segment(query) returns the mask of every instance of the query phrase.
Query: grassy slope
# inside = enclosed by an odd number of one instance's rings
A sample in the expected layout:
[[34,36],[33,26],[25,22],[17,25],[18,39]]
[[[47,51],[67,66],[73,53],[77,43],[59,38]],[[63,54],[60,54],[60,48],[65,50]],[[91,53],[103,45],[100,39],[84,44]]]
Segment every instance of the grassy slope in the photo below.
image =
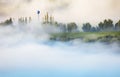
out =
[[79,32],[77,33],[60,33],[52,34],[51,36],[51,40],[67,41],[75,39],[80,39],[86,42],[99,41],[108,42],[106,41],[111,42],[115,42],[113,41],[118,42],[120,41],[120,32]]

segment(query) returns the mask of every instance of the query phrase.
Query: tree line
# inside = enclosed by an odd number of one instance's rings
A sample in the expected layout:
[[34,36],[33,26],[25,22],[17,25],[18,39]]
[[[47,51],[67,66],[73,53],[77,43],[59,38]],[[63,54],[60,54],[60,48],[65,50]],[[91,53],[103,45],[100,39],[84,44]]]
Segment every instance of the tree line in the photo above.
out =
[[98,23],[98,26],[94,27],[89,23],[87,23],[83,24],[83,27],[82,28],[84,32],[100,32],[113,31],[120,31],[120,20],[114,25],[112,20],[110,19],[106,19],[102,22]]
[[[82,30],[85,32],[102,32],[115,31],[120,31],[120,20],[116,23],[114,24],[112,20],[110,19],[106,19],[102,22],[99,22],[97,26],[93,26],[88,22],[89,23],[84,23],[82,26]],[[65,24],[67,25],[63,24],[57,24],[57,26],[59,26],[63,31],[64,32],[74,32],[78,31],[78,25],[74,22],[72,22],[70,23]]]
[[6,20],[5,21],[0,23],[0,25],[9,25],[13,24],[13,22],[12,18],[10,18]]
[[[120,20],[116,23],[114,25],[113,20],[109,19],[105,19],[104,21],[100,22],[99,22],[97,26],[93,26],[88,22],[89,23],[84,23],[82,26],[82,30],[85,32],[100,32],[115,31],[120,31]],[[78,26],[75,22],[67,23],[67,24],[55,22],[53,23],[47,23],[45,24],[53,25],[57,27],[62,31],[60,32],[78,32],[79,30]],[[9,19],[1,23],[0,24],[1,25],[9,25],[13,23],[13,22],[12,18]],[[19,21],[22,19],[17,20]],[[28,19],[31,20],[31,18]]]

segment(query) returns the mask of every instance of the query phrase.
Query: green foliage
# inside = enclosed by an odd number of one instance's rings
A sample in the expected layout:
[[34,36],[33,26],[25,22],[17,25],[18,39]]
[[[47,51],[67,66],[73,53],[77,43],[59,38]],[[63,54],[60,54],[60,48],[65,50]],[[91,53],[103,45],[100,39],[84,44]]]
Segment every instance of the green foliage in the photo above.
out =
[[76,32],[74,33],[62,33],[52,34],[50,39],[52,40],[63,41],[68,41],[78,39],[80,39],[84,42],[104,42],[109,43],[116,42],[120,43],[120,32]]
[[[91,27],[93,26],[89,23],[87,23],[83,24],[83,27],[82,28],[84,32],[100,32],[98,31],[102,32],[115,31],[113,21],[110,19],[107,20],[106,18],[104,21],[99,23],[97,27]],[[118,28],[120,24],[120,23],[117,23],[116,26],[116,28]]]
[[84,32],[90,32],[91,31],[91,27],[92,27],[90,23],[86,23],[82,25],[84,26],[82,28]]
[[67,27],[68,32],[73,32],[77,31],[77,27],[76,23],[72,22],[73,23],[69,23],[68,22]]
[[106,20],[105,18],[104,22],[100,22],[98,25],[98,26],[101,32],[102,31],[113,31],[114,29],[113,21],[110,19]]

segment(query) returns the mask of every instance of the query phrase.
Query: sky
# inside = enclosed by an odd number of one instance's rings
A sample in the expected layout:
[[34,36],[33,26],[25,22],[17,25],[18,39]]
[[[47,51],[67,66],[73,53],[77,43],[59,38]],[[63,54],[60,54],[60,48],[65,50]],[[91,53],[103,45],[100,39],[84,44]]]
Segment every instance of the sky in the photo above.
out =
[[95,24],[105,19],[111,19],[115,21],[113,22],[117,22],[120,18],[120,0],[0,0],[0,19],[5,18],[12,17],[16,17],[27,16],[31,16],[33,18],[37,18],[36,11],[39,10],[41,11],[41,20],[42,18],[46,12],[49,12],[49,14],[54,16],[56,21],[63,22],[73,22],[82,23],[89,22],[93,24]]

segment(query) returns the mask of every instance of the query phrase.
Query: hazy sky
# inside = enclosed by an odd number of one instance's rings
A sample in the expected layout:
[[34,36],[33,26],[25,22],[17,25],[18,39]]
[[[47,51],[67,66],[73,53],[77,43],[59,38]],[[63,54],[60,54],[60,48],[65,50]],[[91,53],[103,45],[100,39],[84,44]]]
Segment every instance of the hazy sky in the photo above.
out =
[[69,22],[73,21],[81,23],[88,22],[88,21],[94,24],[95,23],[97,23],[102,20],[106,18],[109,18],[115,20],[113,21],[118,21],[120,18],[120,0],[0,0],[0,17],[5,17],[14,16],[12,17],[28,16],[37,17],[36,12],[39,9],[41,12],[41,19],[46,11],[47,11],[51,14],[54,15],[56,20],[58,21],[65,22]]

